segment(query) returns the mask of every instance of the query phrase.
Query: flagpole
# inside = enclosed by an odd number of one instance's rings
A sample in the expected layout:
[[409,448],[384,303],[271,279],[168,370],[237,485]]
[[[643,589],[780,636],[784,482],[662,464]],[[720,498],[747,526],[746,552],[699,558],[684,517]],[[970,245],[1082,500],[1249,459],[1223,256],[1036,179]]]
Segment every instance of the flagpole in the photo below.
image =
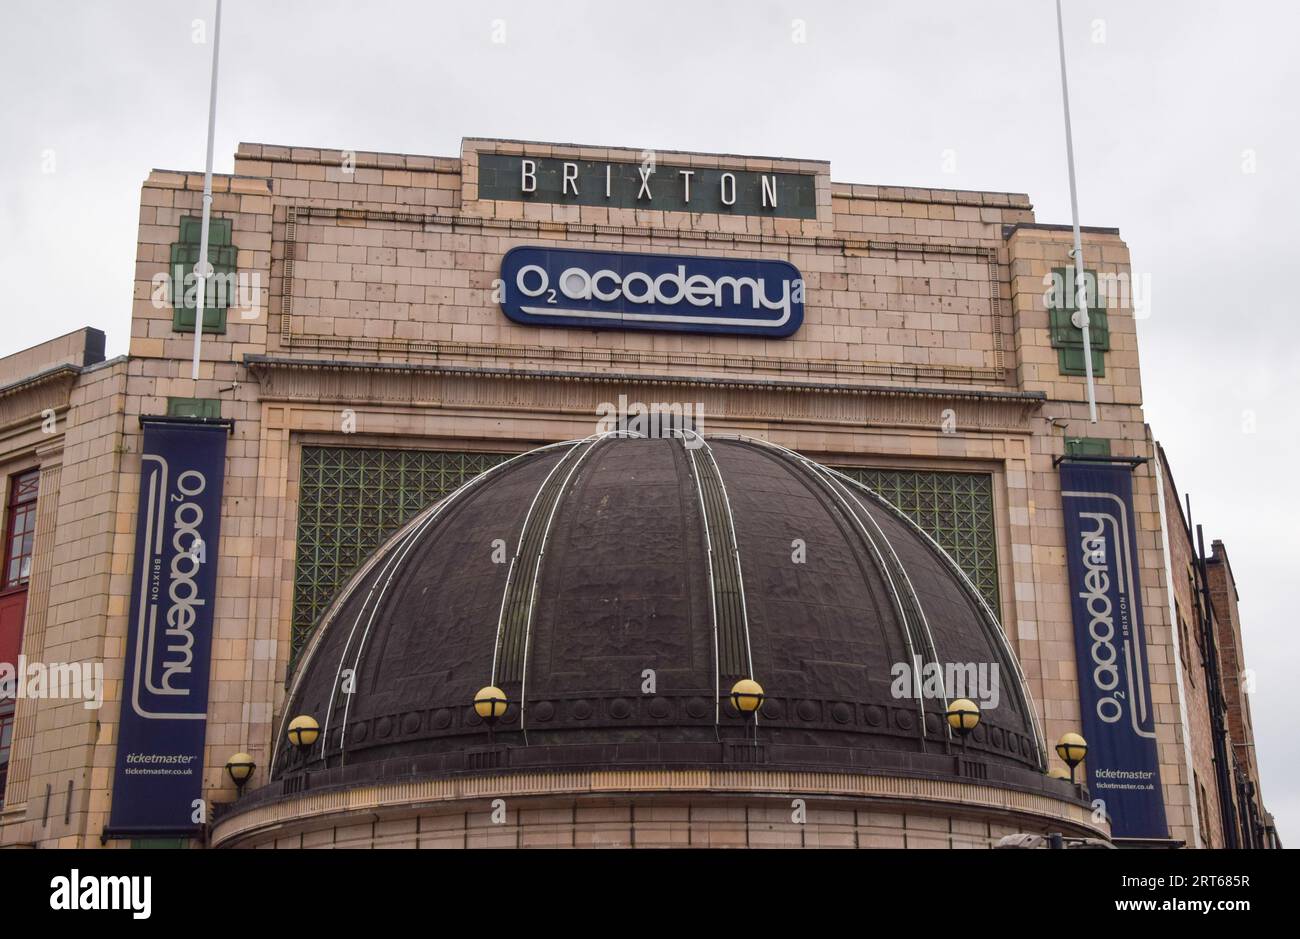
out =
[[1075,325],[1081,329],[1090,422],[1094,424],[1098,421],[1091,347],[1090,326],[1087,304],[1087,294],[1078,207],[1066,64],[1061,0],[1056,0],[1061,79],[1070,197],[1073,226],[1076,311],[1072,318]]
[[194,381],[198,382],[207,278],[212,271],[208,258],[209,248],[209,234],[212,199],[212,179],[215,121],[217,99],[219,54],[222,0],[216,0],[216,11],[215,18],[206,149],[206,156],[199,255],[195,268],[197,291],[194,330],[192,377]]

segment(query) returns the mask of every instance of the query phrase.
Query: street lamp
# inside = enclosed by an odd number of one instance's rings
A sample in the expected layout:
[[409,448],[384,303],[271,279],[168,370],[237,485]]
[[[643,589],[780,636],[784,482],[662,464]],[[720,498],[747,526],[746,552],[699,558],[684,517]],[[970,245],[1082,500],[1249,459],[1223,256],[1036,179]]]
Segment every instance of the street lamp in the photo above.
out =
[[490,746],[494,745],[494,726],[497,720],[504,716],[508,708],[508,701],[503,691],[498,687],[490,685],[482,688],[475,694],[473,702],[474,711],[488,726]]
[[765,699],[764,691],[760,684],[751,679],[741,679],[734,684],[730,693],[730,700],[735,709],[745,714],[757,712]]
[[963,739],[963,747],[965,739],[980,722],[981,714],[979,706],[974,702],[968,699],[956,699],[949,703],[946,713],[946,718],[950,728]]
[[503,691],[495,686],[487,686],[477,691],[473,702],[475,711],[478,716],[486,721],[496,720],[504,715],[508,707],[508,702]]
[[761,685],[753,679],[745,678],[736,682],[732,688],[729,696],[732,706],[743,715],[752,713],[754,717],[754,737],[757,744],[757,713],[765,699],[765,694]]
[[243,789],[251,777],[255,769],[255,764],[252,756],[244,752],[239,752],[230,757],[224,767],[237,788],[238,793],[242,794]]
[[1088,749],[1088,745],[1082,736],[1073,732],[1066,732],[1059,740],[1055,748],[1058,755],[1070,768],[1070,782],[1075,783],[1075,768],[1085,759]]
[[311,715],[299,715],[292,719],[288,726],[287,736],[291,744],[298,749],[299,753],[305,757],[307,752],[319,739],[320,731],[318,722]]

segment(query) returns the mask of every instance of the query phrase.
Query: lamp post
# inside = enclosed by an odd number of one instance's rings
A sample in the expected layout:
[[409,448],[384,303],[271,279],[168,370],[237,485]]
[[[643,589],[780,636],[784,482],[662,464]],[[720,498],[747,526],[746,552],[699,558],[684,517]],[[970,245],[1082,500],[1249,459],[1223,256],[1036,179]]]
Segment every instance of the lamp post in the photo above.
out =
[[1070,781],[1075,784],[1075,768],[1085,759],[1088,749],[1088,745],[1082,736],[1073,732],[1067,732],[1061,736],[1055,747],[1057,754],[1070,767]]
[[242,791],[252,775],[256,767],[252,756],[244,752],[239,752],[230,757],[225,765],[225,769],[236,786],[238,795],[242,795]]
[[482,688],[475,694],[473,702],[474,712],[488,725],[489,737],[489,745],[494,747],[494,727],[497,720],[504,716],[508,708],[508,701],[503,691],[496,686],[490,685]]
[[965,752],[967,737],[980,722],[981,714],[979,706],[972,699],[954,699],[949,704],[945,714],[949,727],[958,734],[962,742],[962,751]]
[[753,679],[746,678],[738,681],[734,684],[729,695],[732,706],[743,715],[752,713],[754,721],[754,742],[758,743],[757,730],[757,713],[766,697],[761,685]]

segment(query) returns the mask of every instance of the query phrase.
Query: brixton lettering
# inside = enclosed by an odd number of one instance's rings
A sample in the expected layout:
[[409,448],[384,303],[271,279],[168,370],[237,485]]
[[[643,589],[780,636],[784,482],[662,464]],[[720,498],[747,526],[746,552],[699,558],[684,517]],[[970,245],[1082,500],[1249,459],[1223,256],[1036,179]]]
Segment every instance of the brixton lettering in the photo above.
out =
[[479,199],[640,209],[811,219],[816,217],[815,178],[813,174],[683,166],[645,161],[639,163],[605,162],[485,153],[479,155]]

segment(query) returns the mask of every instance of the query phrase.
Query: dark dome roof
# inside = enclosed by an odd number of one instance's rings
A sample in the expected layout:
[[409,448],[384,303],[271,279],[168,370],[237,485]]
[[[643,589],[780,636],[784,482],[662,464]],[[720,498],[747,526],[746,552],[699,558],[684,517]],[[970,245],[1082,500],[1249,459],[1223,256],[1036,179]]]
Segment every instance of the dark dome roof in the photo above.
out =
[[[537,449],[490,470],[418,516],[375,553],[326,614],[298,670],[284,717],[312,714],[325,733],[304,761],[277,737],[276,775],[345,768],[352,780],[477,771],[606,766],[705,766],[746,760],[780,768],[946,775],[955,771],[943,700],[897,699],[891,693],[891,666],[914,661],[997,665],[1000,697],[966,745],[982,779],[1010,781],[1043,766],[1040,737],[1017,665],[993,615],[951,559],[917,527],[868,489],[785,449],[739,438],[648,439],[608,435]],[[754,677],[767,692],[756,729],[720,700],[740,677]],[[494,683],[512,703],[494,730],[496,748],[470,705],[477,690]]]

